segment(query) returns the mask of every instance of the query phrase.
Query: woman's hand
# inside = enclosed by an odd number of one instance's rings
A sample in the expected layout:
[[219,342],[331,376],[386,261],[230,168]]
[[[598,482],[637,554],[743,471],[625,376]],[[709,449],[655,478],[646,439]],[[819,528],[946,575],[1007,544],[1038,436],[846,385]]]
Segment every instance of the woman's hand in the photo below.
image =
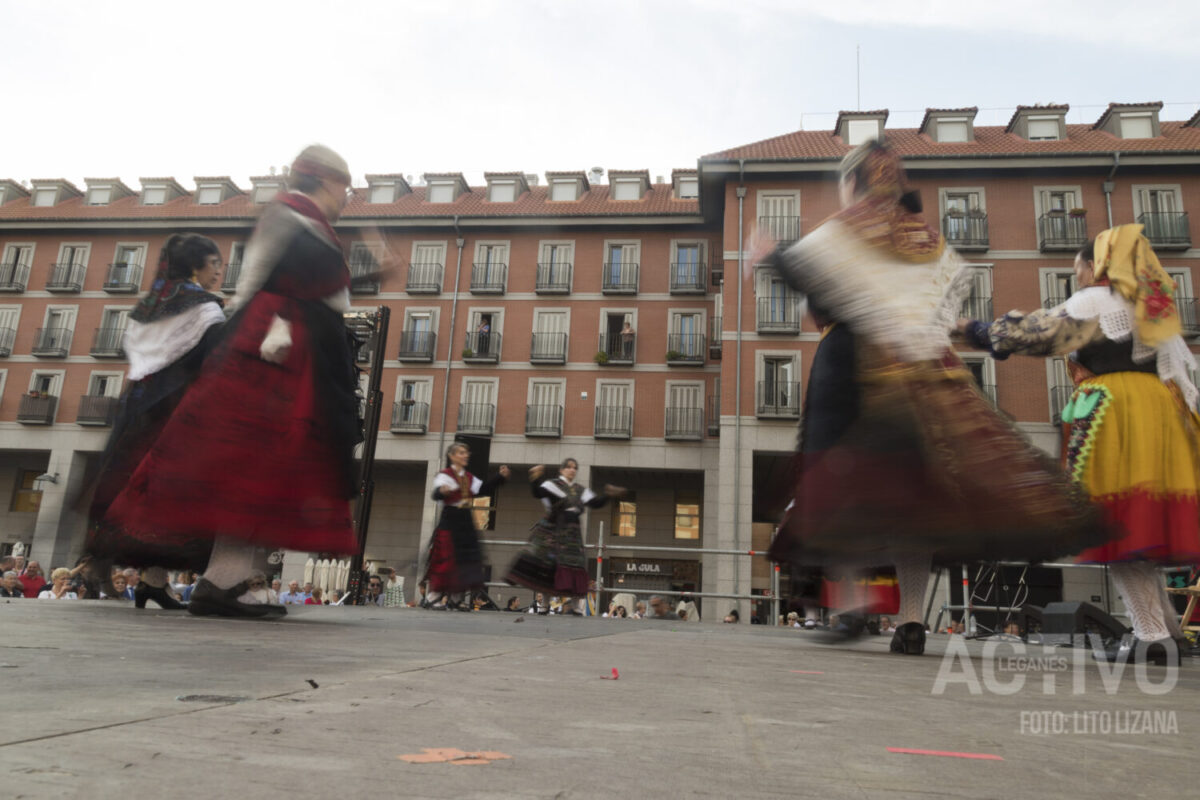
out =
[[545,465],[537,465],[531,468],[530,468],[528,473],[531,481],[540,479],[545,473]]
[[965,336],[969,327],[975,320],[964,318],[960,318],[955,325],[954,333],[960,336]]
[[756,266],[766,260],[778,246],[778,242],[770,232],[756,227],[752,233],[748,243],[749,255],[743,263],[743,277],[749,279],[753,277]]
[[507,465],[502,465],[499,469],[499,473],[503,478],[507,479],[511,476],[511,471]]
[[626,488],[617,486],[610,484],[606,484],[603,489],[605,495],[613,499],[624,497],[628,492]]

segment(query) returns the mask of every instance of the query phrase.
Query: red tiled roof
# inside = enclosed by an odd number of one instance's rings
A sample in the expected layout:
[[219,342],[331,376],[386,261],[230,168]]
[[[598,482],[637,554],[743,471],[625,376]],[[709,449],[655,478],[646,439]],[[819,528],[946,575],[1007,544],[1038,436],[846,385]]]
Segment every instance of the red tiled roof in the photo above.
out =
[[857,111],[841,110],[836,118],[833,133],[836,134],[840,128],[844,119],[877,118],[881,118],[885,123],[890,113],[888,109],[876,109],[878,110]]
[[1195,114],[1184,123],[1185,126],[1190,127],[1195,127],[1200,126],[1200,109]]
[[1070,108],[1069,104],[1045,104],[1043,105],[1036,104],[1032,105],[1017,105],[1005,128],[1006,131],[1011,131],[1018,118],[1025,112],[1049,111],[1067,113]]
[[[533,186],[512,202],[486,202],[486,192],[481,190],[462,194],[453,203],[425,203],[426,186],[417,187],[392,203],[369,203],[361,193],[350,200],[343,214],[345,220],[391,217],[444,219],[451,216],[500,218],[544,217],[694,216],[700,214],[698,199],[675,199],[670,183],[653,184],[639,201],[609,201],[609,185],[595,185],[576,202],[548,202],[549,186]],[[214,205],[197,205],[190,193],[161,205],[146,206],[141,204],[139,196],[123,197],[104,206],[86,206],[80,198],[73,198],[50,207],[35,207],[23,196],[0,206],[0,223],[18,221],[144,220],[169,219],[221,219],[251,221],[261,212],[263,205],[254,203],[247,194],[239,194]]]
[[[1109,154],[1116,150],[1126,153],[1150,152],[1173,153],[1200,153],[1200,129],[1177,121],[1161,122],[1161,136],[1147,139],[1121,139],[1104,131],[1094,130],[1090,124],[1071,124],[1066,126],[1067,139],[1055,141],[1028,141],[997,126],[974,127],[975,141],[960,143],[938,143],[915,128],[885,130],[887,142],[902,156],[912,158],[941,157]],[[747,160],[774,161],[840,159],[852,149],[838,137],[826,131],[798,131],[703,156],[700,161]]]
[[923,131],[925,130],[933,114],[957,114],[970,115],[973,117],[978,113],[978,107],[964,107],[962,108],[927,108],[924,116],[919,126],[918,130]]
[[1105,123],[1114,111],[1118,111],[1122,109],[1152,109],[1160,112],[1164,104],[1162,101],[1154,101],[1145,103],[1109,103],[1106,109],[1097,120],[1092,127],[1096,129],[1103,127]]

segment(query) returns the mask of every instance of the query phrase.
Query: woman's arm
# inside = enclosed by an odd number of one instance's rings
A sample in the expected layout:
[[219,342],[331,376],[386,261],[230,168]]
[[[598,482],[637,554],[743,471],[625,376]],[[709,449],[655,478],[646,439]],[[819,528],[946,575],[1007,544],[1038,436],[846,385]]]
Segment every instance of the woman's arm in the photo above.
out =
[[1040,356],[1063,355],[1104,337],[1097,319],[1082,320],[1071,317],[1063,304],[1050,309],[1039,309],[1027,314],[1013,310],[991,323],[975,320],[960,320],[957,327],[971,346],[987,350],[999,361],[1013,354]]

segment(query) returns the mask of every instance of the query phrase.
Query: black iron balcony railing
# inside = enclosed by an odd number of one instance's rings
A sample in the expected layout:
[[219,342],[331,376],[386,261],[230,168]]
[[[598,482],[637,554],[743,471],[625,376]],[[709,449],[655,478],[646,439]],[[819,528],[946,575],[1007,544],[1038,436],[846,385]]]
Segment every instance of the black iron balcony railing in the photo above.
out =
[[390,426],[391,433],[426,433],[428,429],[429,415],[429,403],[408,399],[404,399],[394,402]]
[[531,337],[531,354],[530,359],[532,363],[555,364],[565,364],[567,356],[568,338],[567,333],[560,333],[534,332]]
[[978,212],[956,215],[948,213],[943,219],[942,226],[944,236],[948,244],[962,250],[986,250],[989,246],[988,220],[986,214]]
[[677,334],[668,334],[666,361],[669,365],[703,364],[706,358],[706,337],[702,334]]
[[398,355],[398,361],[411,361],[432,362],[435,356],[436,338],[436,332],[423,330],[403,330],[400,336],[400,345]]
[[242,261],[232,261],[226,265],[222,278],[220,289],[223,293],[230,294],[235,293],[242,266]]
[[1064,408],[1074,392],[1075,387],[1069,384],[1065,385],[1059,384],[1051,387],[1050,392],[1050,404],[1051,422],[1055,424],[1061,423],[1061,415]]
[[12,328],[0,328],[0,357],[6,357],[11,356],[13,347],[15,340],[16,330]]
[[84,265],[68,262],[66,263],[56,263],[51,265],[51,273],[47,281],[46,290],[52,292],[82,292],[85,270]]
[[112,327],[104,327],[96,329],[92,345],[89,352],[93,357],[121,358],[126,356],[123,345],[124,328]]
[[474,363],[498,363],[503,336],[499,333],[467,332],[462,355],[463,362]]
[[1076,250],[1082,247],[1088,240],[1086,215],[1050,212],[1042,215],[1038,221],[1039,249],[1043,251],[1062,250]]
[[961,312],[961,316],[968,319],[985,321],[989,323],[994,319],[993,314],[993,303],[991,297],[983,297],[973,294],[964,301]]
[[724,262],[719,260],[713,264],[710,271],[711,275],[711,283],[714,288],[719,288],[723,282],[724,274]]
[[1175,299],[1182,327],[1183,336],[1200,336],[1200,310],[1197,306],[1198,302],[1196,298],[1177,295]]
[[758,218],[759,231],[782,243],[794,242],[800,238],[800,216],[762,216]]
[[600,334],[596,359],[597,363],[603,366],[626,365],[634,363],[636,351],[636,333],[625,334],[616,333],[614,334]]
[[1187,212],[1144,212],[1137,217],[1137,221],[1144,226],[1143,232],[1154,247],[1166,249],[1188,249],[1191,245],[1191,239]]
[[638,280],[639,264],[627,262],[607,262],[603,264],[602,281],[602,292],[608,294],[636,294],[638,289]]
[[711,436],[719,436],[720,432],[720,418],[721,414],[720,407],[720,399],[719,395],[710,395],[708,398],[707,433]]
[[68,355],[72,337],[72,328],[40,328],[35,331],[34,343],[32,351],[33,356],[62,358]]
[[570,290],[572,265],[568,263],[537,263],[535,291],[540,294],[567,294]]
[[495,409],[494,404],[460,404],[458,414],[457,431],[463,433],[470,433],[486,435],[491,435],[494,429]]
[[53,423],[57,407],[58,397],[40,393],[22,395],[19,402],[17,416],[17,422],[25,424],[42,425],[49,425]]
[[703,294],[707,291],[706,278],[706,265],[692,262],[675,262],[670,265],[670,293],[675,294]]
[[436,294],[441,292],[443,277],[443,265],[439,263],[410,263],[405,291],[411,294]]
[[627,439],[632,437],[633,408],[625,406],[597,406],[595,413],[594,436],[598,438],[618,438]]
[[142,266],[134,263],[112,263],[108,265],[108,270],[102,289],[110,293],[136,293],[139,289],[142,276]]
[[558,437],[562,435],[563,417],[563,407],[559,405],[527,405],[526,410],[525,432],[526,436],[537,436]]
[[78,408],[76,422],[81,425],[96,426],[110,426],[114,423],[119,403],[118,398],[100,395],[83,395],[80,399],[80,403]]
[[758,381],[756,395],[756,416],[764,418],[799,418],[801,407],[801,384],[796,382],[768,381]]
[[507,275],[507,265],[502,263],[474,263],[472,270],[470,289],[472,294],[503,294],[505,291]]
[[373,360],[377,340],[375,336],[371,335],[356,349],[355,358],[356,362],[362,364],[368,364]]
[[18,262],[14,263],[0,263],[0,292],[24,292],[26,288],[30,269],[28,264]]
[[709,357],[713,360],[719,360],[722,355],[722,318],[718,316],[710,318],[709,349]]
[[380,289],[380,281],[376,276],[380,269],[378,262],[373,256],[358,256],[350,261],[349,265],[351,277],[351,292],[355,294],[377,294]]
[[703,438],[704,430],[704,409],[693,407],[667,407],[665,417],[665,438],[669,440],[699,440]]
[[756,329],[758,333],[774,333],[795,334],[800,332],[803,315],[803,305],[801,299],[791,294],[758,299],[757,304],[757,322]]

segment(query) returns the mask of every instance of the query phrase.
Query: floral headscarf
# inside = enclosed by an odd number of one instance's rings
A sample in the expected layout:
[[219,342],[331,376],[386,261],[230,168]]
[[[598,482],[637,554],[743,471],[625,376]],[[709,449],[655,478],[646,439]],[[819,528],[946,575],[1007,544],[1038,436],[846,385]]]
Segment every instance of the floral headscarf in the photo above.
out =
[[1140,342],[1149,347],[1156,347],[1171,338],[1181,334],[1182,328],[1175,300],[1176,284],[1163,269],[1143,231],[1142,224],[1125,224],[1100,233],[1095,242],[1094,274],[1098,282],[1106,283],[1134,305],[1134,323]]

